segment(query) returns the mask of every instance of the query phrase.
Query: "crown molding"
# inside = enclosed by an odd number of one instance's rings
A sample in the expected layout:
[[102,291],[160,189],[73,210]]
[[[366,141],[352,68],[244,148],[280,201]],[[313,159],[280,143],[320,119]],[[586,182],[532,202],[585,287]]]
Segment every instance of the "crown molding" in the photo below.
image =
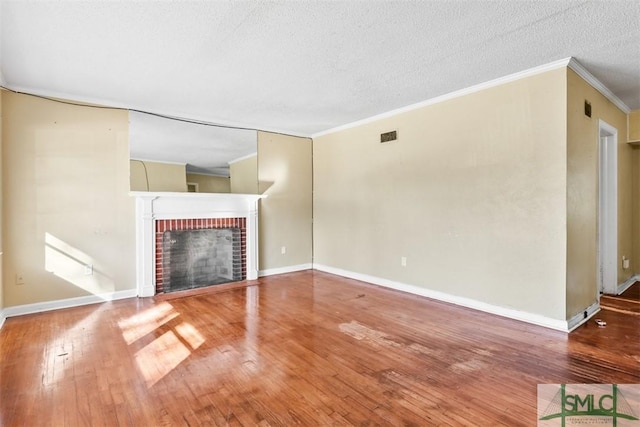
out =
[[245,160],[254,157],[259,153],[255,152],[232,160],[227,163],[229,165]]
[[199,172],[192,172],[187,170],[186,173],[188,175],[198,175],[212,177],[216,177],[229,179],[229,176],[227,175],[222,175],[213,173]]
[[573,57],[571,57],[568,66],[570,68],[608,99],[626,114],[630,113],[631,109],[602,83],[595,77],[581,64]]
[[186,166],[187,164],[188,163],[181,162],[177,162],[160,160],[156,160],[140,158],[135,157],[134,159],[133,157],[128,160],[133,161],[135,161],[145,163],[149,163],[164,164],[173,165]]
[[502,77],[449,93],[433,98],[373,116],[313,134],[311,137],[314,138],[363,125],[400,114],[467,95],[528,77],[561,68],[567,67],[572,58],[568,57],[563,59],[552,62]]

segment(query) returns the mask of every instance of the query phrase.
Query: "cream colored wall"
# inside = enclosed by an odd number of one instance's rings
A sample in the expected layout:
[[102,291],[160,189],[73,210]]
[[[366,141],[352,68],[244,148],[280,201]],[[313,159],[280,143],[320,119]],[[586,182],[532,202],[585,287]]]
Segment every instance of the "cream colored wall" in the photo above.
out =
[[632,204],[633,205],[632,209],[633,213],[632,217],[633,241],[633,259],[632,257],[633,270],[636,275],[640,275],[640,147],[634,147],[632,151],[633,166],[632,177],[633,177],[632,192],[633,197]]
[[[598,171],[599,119],[618,129],[618,254],[621,261],[623,255],[632,259],[633,254],[632,221],[632,149],[626,142],[626,114],[591,86],[571,69],[567,69],[568,84],[567,89],[568,108],[567,139],[567,215],[567,312],[569,317],[578,313],[597,300],[598,288],[597,280],[598,262],[597,257]],[[620,260],[618,274],[618,282],[622,283],[631,275],[635,265],[624,271]],[[584,100],[590,101],[592,108],[592,118],[584,115]]]
[[234,162],[230,164],[230,192],[240,194],[258,194],[258,163],[257,154],[239,161]]
[[186,166],[182,164],[169,163],[146,161],[132,159],[130,162],[130,187],[132,191],[171,192],[187,192],[186,177]]
[[[301,138],[263,132],[258,132],[258,177],[264,194],[269,197],[260,200],[259,253],[259,269],[264,270],[312,263],[312,140],[305,138]],[[281,249],[284,245],[286,253],[282,254]]]
[[[566,269],[566,70],[559,69],[314,139],[314,263],[400,282],[564,321],[566,317],[565,287]],[[394,129],[398,129],[399,141],[380,145],[379,134]],[[401,267],[401,257],[407,257],[407,267]]]
[[[135,289],[135,200],[128,196],[129,179],[128,114],[123,111],[66,105],[33,97],[5,92],[2,97],[3,115],[3,220],[5,259],[4,272],[4,303],[6,307],[131,289]],[[84,275],[84,264],[93,264],[93,275]],[[25,285],[15,285],[16,273],[22,273]]]
[[640,110],[635,110],[630,112],[628,120],[629,124],[628,141],[640,141]]
[[193,174],[187,173],[187,179],[186,177],[188,183],[198,183],[198,192],[207,193],[230,193],[230,179],[227,177],[206,175],[200,174]]
[[3,297],[4,289],[3,282],[3,217],[2,212],[3,206],[3,184],[2,153],[3,149],[2,136],[2,99],[4,91],[0,88],[0,325],[2,322],[2,317],[1,313],[4,306]]

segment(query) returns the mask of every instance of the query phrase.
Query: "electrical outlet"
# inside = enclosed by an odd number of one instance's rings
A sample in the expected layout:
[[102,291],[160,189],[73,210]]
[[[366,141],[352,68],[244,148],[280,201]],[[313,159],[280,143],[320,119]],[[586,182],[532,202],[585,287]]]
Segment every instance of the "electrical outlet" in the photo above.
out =
[[17,273],[16,276],[16,285],[24,285],[25,282],[24,277],[22,273]]
[[286,246],[282,246],[281,249],[281,254],[284,255],[286,254]]
[[622,258],[622,268],[624,269],[628,269],[630,266],[630,260],[624,256]]
[[84,275],[93,275],[93,265],[88,264],[84,266]]
[[401,257],[401,261],[400,262],[402,267],[406,267],[407,265],[407,258],[405,257]]

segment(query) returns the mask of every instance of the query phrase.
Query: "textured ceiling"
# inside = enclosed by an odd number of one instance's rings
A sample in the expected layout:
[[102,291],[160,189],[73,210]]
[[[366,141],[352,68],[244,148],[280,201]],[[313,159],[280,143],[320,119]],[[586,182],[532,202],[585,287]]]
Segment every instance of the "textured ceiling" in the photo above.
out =
[[[6,87],[21,91],[135,109],[217,123],[303,135],[309,135],[564,58],[573,56],[631,109],[640,108],[640,1],[305,1],[216,1],[40,2],[3,0],[0,4],[0,69]],[[164,145],[147,138],[138,157],[154,159]],[[237,144],[223,135],[202,142],[211,146]],[[135,127],[144,141],[151,119]],[[185,144],[189,136],[180,131],[174,145]],[[196,145],[201,131],[194,130],[192,143]],[[136,151],[137,137],[131,139],[132,151]]]

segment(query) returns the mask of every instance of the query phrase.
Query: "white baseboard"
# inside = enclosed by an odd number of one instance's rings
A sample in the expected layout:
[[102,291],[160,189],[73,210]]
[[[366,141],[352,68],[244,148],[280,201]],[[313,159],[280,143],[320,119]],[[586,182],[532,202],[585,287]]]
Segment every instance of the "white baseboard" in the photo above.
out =
[[136,289],[119,291],[73,298],[22,305],[7,307],[0,313],[0,328],[5,318],[59,309],[68,308],[104,302],[135,297],[137,296]]
[[349,271],[314,263],[313,268],[317,270],[370,283],[381,286],[446,302],[465,307],[470,308],[504,317],[537,325],[564,332],[569,332],[569,326],[567,321],[558,320],[535,314],[502,307],[463,297],[453,295],[420,287],[377,277]]
[[616,295],[619,295],[626,291],[628,288],[632,286],[635,282],[640,281],[640,275],[635,275],[630,277],[626,280],[626,281],[619,285],[618,286]]
[[306,270],[312,269],[314,264],[309,263],[303,264],[296,265],[277,268],[268,269],[264,270],[260,270],[258,274],[260,278],[261,277],[288,273]]
[[4,311],[5,310],[0,310],[0,329],[1,329],[6,319],[6,315]]
[[[591,305],[581,312],[577,314],[567,321],[568,332],[572,331],[586,322],[597,313],[600,311],[599,301],[596,301]],[[584,315],[586,310],[586,316]]]

